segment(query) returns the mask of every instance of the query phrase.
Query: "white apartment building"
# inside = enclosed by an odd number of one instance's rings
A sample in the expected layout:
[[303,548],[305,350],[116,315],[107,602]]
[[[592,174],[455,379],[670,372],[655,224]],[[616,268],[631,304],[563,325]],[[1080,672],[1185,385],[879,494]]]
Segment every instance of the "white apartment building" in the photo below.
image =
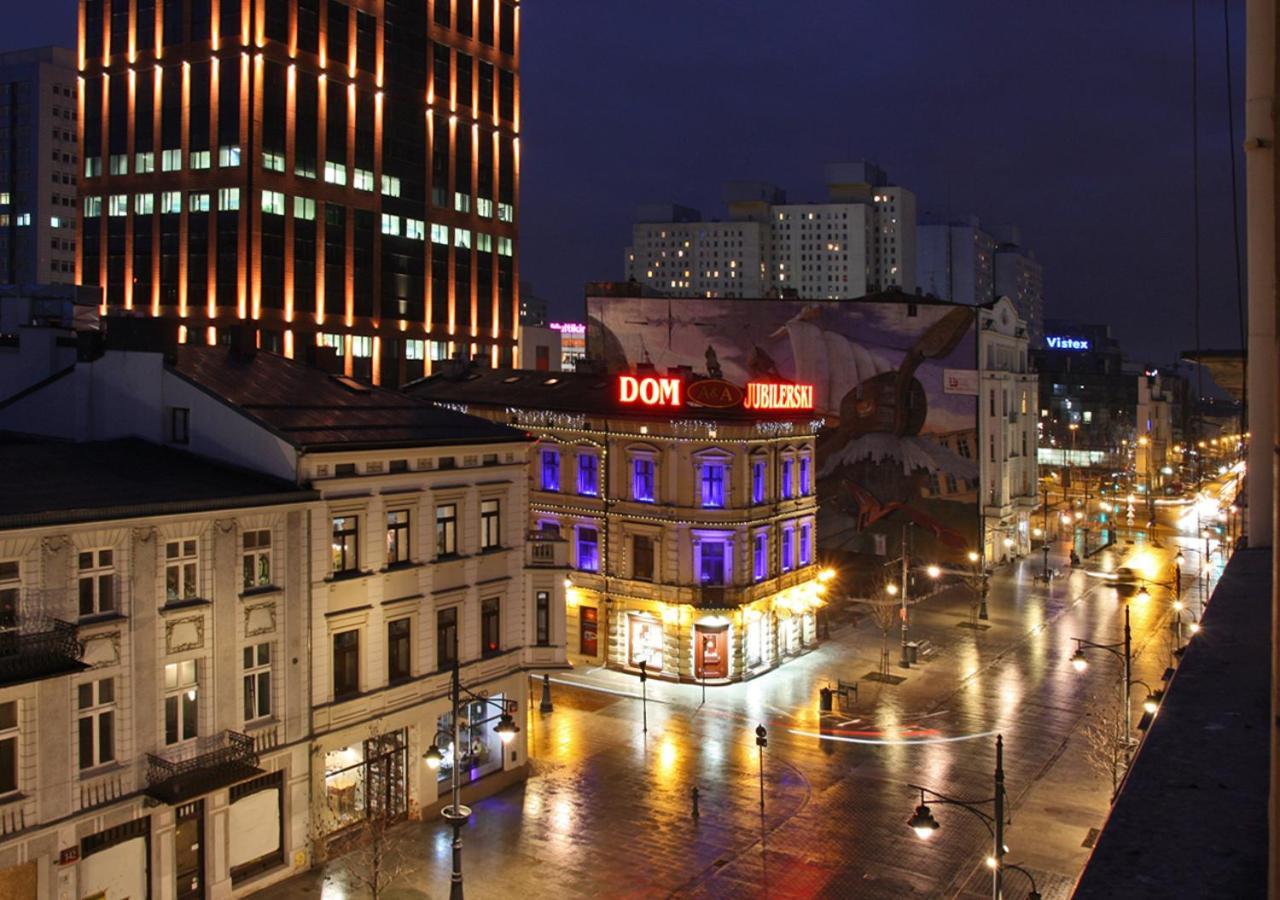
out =
[[1015,226],[1001,226],[994,229],[997,244],[994,255],[993,278],[995,297],[1007,297],[1012,301],[1019,316],[1026,322],[1030,346],[1034,349],[1043,346],[1044,332],[1043,268],[1032,250],[1022,245],[1020,230]]
[[982,516],[984,557],[988,565],[1003,563],[1016,555],[1026,555],[1036,545],[1032,515],[1038,504],[1037,457],[1037,408],[1038,382],[1028,363],[1028,337],[1025,324],[1008,298],[1002,298],[989,307],[978,309],[980,488],[979,502]]
[[0,760],[0,896],[12,898],[220,897],[262,886],[289,873],[294,852],[305,851],[309,756],[306,533],[315,494],[293,484],[129,438],[76,444],[45,439],[7,439],[0,443]]
[[729,221],[703,221],[698,211],[678,206],[646,207],[633,229],[633,244],[624,251],[627,278],[674,296],[723,297],[758,297],[793,291],[804,299],[847,299],[894,288],[913,293],[916,287],[915,198],[911,190],[887,184],[884,173],[869,162],[827,166],[828,200],[815,203],[787,203],[783,192],[773,187],[750,185],[756,196],[744,201],[738,195],[744,186],[730,185],[725,190],[731,206]]
[[1144,374],[1138,376],[1135,433],[1135,470],[1140,483],[1144,489],[1154,494],[1160,494],[1164,486],[1173,479],[1174,472],[1180,463],[1180,454],[1174,453],[1173,417],[1174,399],[1172,391],[1164,385],[1159,374]]
[[917,229],[918,251],[918,285],[924,293],[949,301],[969,305],[979,305],[991,302],[996,296],[994,292],[994,263],[996,240],[980,223],[975,216],[966,220],[954,222],[928,222],[920,224]]
[[[433,816],[447,799],[452,771],[450,680],[456,666],[463,685],[493,702],[467,706],[460,751],[464,802],[493,793],[527,776],[526,727],[505,745],[495,730],[500,706],[522,724],[529,709],[529,673],[564,666],[564,553],[527,540],[526,437],[524,433],[301,365],[242,343],[232,347],[170,346],[163,352],[111,350],[0,406],[0,420],[15,430],[103,440],[135,437],[262,473],[314,493],[297,529],[286,537],[296,599],[290,601],[306,640],[287,663],[306,700],[306,728],[292,739],[310,764],[288,797],[286,856],[250,883],[226,879],[226,855],[213,852],[201,865],[215,897],[238,895],[308,866],[337,839],[368,816]],[[148,849],[153,896],[174,897],[167,839],[155,838]],[[226,828],[210,815],[220,801],[211,795],[202,811],[190,812],[187,798],[173,815],[193,814],[204,828]],[[428,746],[439,743],[445,763],[433,771],[422,757]],[[240,616],[262,600],[238,600]]]

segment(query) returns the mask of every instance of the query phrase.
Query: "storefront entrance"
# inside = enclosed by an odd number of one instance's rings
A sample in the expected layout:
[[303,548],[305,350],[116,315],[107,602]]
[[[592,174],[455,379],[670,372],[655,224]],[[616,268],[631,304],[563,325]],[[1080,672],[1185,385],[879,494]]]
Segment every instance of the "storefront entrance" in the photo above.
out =
[[174,838],[175,854],[176,897],[180,900],[201,900],[205,896],[203,876],[204,859],[203,852],[203,800],[198,800],[177,807],[177,825]]
[[629,665],[638,668],[641,662],[645,662],[648,673],[660,673],[663,669],[663,627],[661,622],[651,615],[634,613],[629,616]]
[[402,729],[325,753],[325,789],[327,805],[322,821],[326,832],[333,832],[370,817],[400,818],[407,811],[407,790],[405,776],[407,768],[407,732]]
[[579,608],[580,632],[580,654],[593,657],[598,656],[598,608],[584,606]]
[[728,677],[728,625],[707,626],[695,625],[695,677],[702,679],[722,679]]

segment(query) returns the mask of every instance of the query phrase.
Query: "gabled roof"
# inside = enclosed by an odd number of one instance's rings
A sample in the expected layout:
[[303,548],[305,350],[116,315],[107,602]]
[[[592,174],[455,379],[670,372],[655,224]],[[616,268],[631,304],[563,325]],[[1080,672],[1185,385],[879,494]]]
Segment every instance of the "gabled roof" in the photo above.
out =
[[525,441],[525,433],[497,423],[441,408],[397,392],[367,385],[264,351],[245,353],[218,347],[182,345],[171,368],[178,375],[255,420],[292,445],[303,450],[352,449],[404,446],[436,446]]
[[0,528],[19,527],[298,502],[316,498],[318,494],[282,480],[134,438],[80,443],[37,437],[0,435]]

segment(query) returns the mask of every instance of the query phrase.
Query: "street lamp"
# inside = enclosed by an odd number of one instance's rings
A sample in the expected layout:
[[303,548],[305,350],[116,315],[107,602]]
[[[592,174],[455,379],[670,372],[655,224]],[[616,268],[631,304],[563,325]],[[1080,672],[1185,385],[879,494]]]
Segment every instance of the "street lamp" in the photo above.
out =
[[442,810],[442,815],[452,826],[452,862],[450,900],[463,900],[462,850],[461,827],[470,819],[471,809],[460,803],[461,735],[461,706],[464,693],[470,702],[499,709],[498,725],[494,728],[504,746],[514,739],[519,730],[506,704],[475,693],[461,685],[459,662],[455,659],[452,670],[450,689],[452,733],[438,732],[423,757],[431,771],[437,770],[443,762],[444,756],[437,743],[443,738],[452,741],[451,804]]
[[[941,827],[928,804],[955,806],[970,813],[982,821],[993,838],[993,850],[986,860],[987,865],[992,871],[992,897],[996,900],[1003,898],[1003,869],[1008,868],[1020,871],[1032,881],[1032,891],[1028,900],[1038,900],[1039,895],[1034,880],[1028,872],[1019,865],[1005,862],[1004,857],[1008,849],[1004,842],[1004,829],[1008,822],[1005,812],[1006,791],[1004,785],[1003,752],[1003,737],[998,734],[996,742],[996,758],[994,774],[994,793],[992,797],[979,800],[964,800],[949,796],[915,784],[908,786],[919,792],[920,802],[906,822],[920,840],[929,840]],[[982,808],[989,804],[993,807],[990,814]]]
[[1101,650],[1111,653],[1123,662],[1123,681],[1125,732],[1126,744],[1129,740],[1131,729],[1131,689],[1134,683],[1131,677],[1132,665],[1132,649],[1129,605],[1126,603],[1123,637],[1121,642],[1110,644],[1103,644],[1080,638],[1071,638],[1076,644],[1076,649],[1070,658],[1070,662],[1077,672],[1083,672],[1087,667],[1087,660],[1084,652],[1087,648]]

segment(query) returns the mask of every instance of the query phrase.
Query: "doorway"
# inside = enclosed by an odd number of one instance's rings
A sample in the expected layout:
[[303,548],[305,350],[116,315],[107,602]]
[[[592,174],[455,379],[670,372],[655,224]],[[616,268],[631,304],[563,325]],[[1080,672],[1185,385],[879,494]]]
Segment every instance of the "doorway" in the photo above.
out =
[[722,679],[728,677],[728,626],[708,627],[695,625],[695,639],[697,652],[695,678]]
[[178,806],[175,836],[175,871],[177,900],[202,900],[205,896],[203,874],[204,859],[203,850],[203,799]]

